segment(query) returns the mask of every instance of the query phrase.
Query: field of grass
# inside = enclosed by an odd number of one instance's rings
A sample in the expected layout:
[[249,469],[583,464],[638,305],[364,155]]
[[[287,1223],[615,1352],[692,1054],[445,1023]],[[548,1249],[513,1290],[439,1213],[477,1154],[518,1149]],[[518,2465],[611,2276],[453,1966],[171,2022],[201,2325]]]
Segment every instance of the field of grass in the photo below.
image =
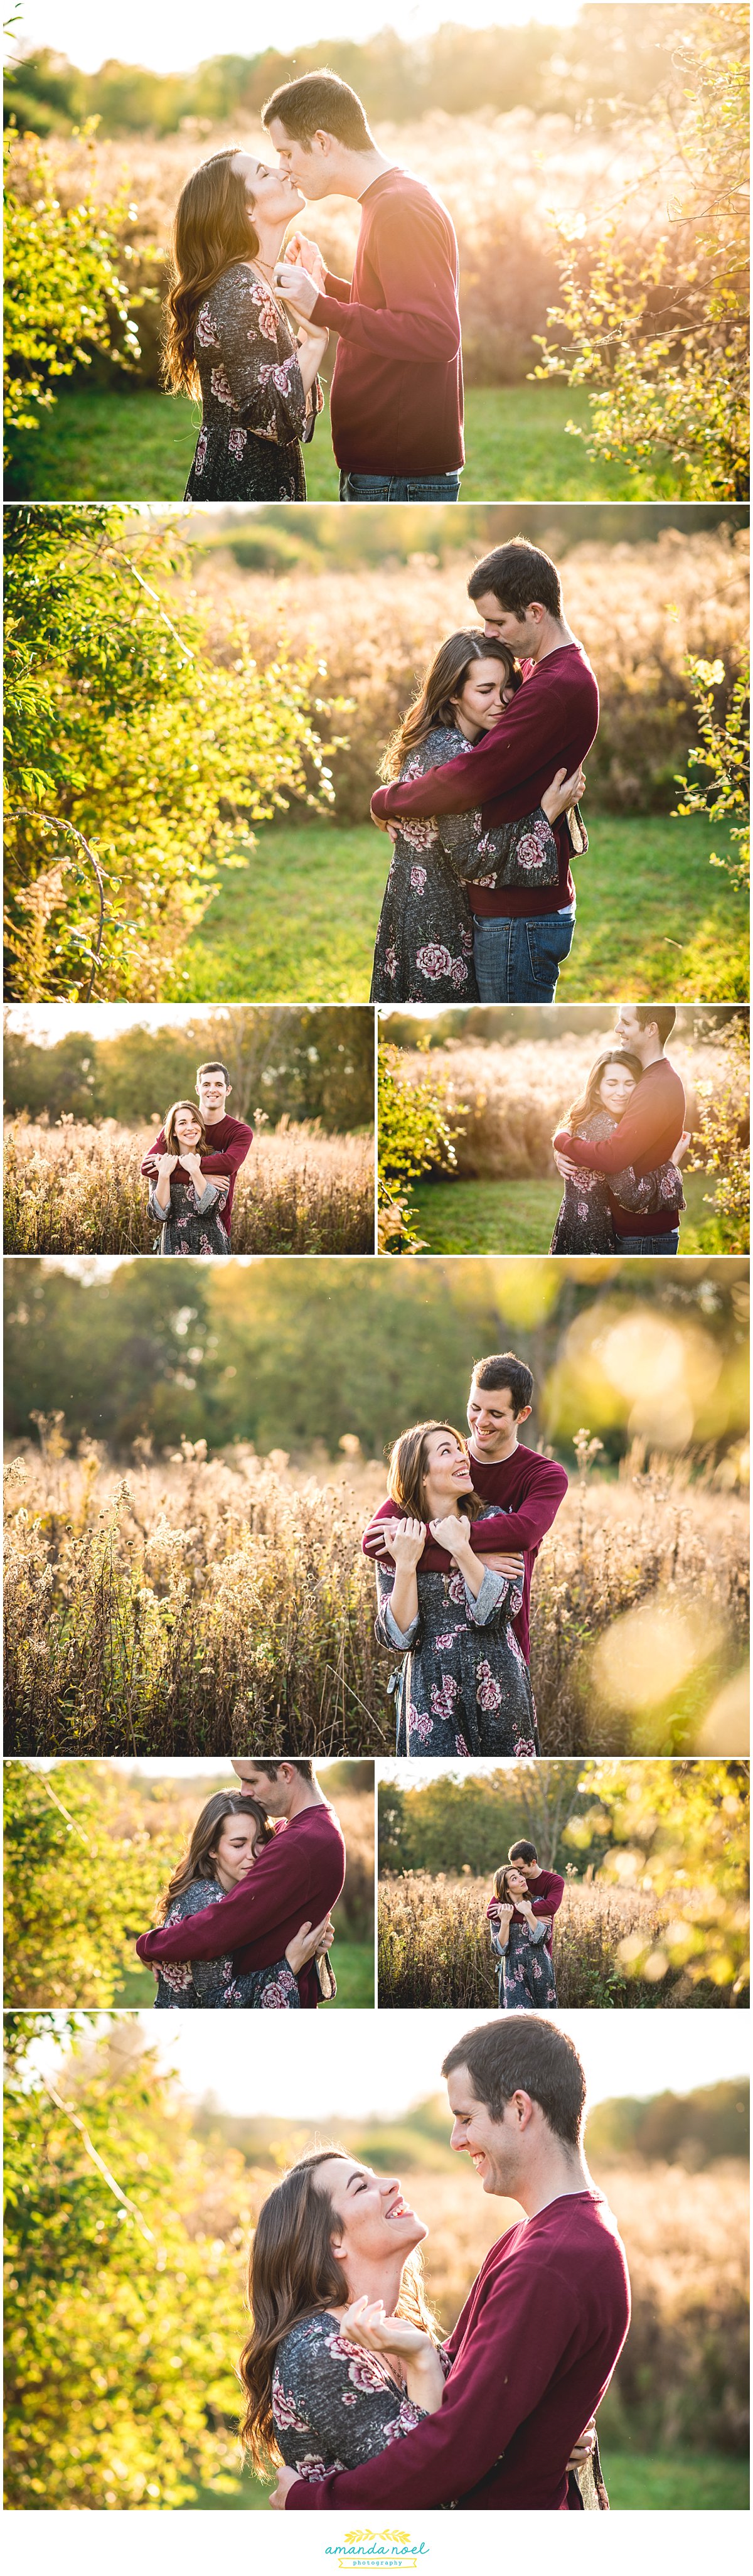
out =
[[[386,876],[385,839],[369,825],[345,831],[320,823],[262,831],[246,872],[226,871],[203,924],[180,954],[190,1001],[282,1001],[293,991],[308,1002],[367,1002],[373,949]],[[559,1000],[613,1001],[628,990],[635,999],[727,1000],[747,997],[747,936],[743,910],[722,873],[708,867],[713,835],[703,821],[662,816],[616,817],[610,814],[592,820],[590,854],[578,862],[578,918],[573,949],[558,982]],[[280,883],[284,879],[286,902],[280,906]]]
[[[522,1181],[455,1180],[417,1183],[411,1190],[411,1204],[416,1209],[418,1232],[430,1253],[547,1253],[562,1194],[560,1182],[538,1178]],[[687,1209],[681,1221],[680,1249],[683,1254],[745,1252],[748,1247],[748,1229],[735,1247],[723,1240],[721,1224],[705,1201],[713,1192],[713,1176],[695,1172],[683,1175]]]
[[[149,1217],[146,1187],[139,1168],[155,1130],[136,1132],[107,1119],[98,1125],[9,1122],[5,1132],[4,1247],[7,1252],[37,1254],[152,1254],[157,1236],[156,1222]],[[317,1125],[285,1120],[274,1131],[259,1131],[237,1181],[232,1216],[232,1248],[236,1254],[359,1254],[373,1251],[374,1229],[373,1139],[369,1134],[323,1135]]]
[[[389,1874],[380,1879],[378,1898],[378,1990],[381,2009],[497,2008],[499,1962],[491,1946],[486,1911],[490,1895],[490,1878],[432,1876],[427,1870],[411,1869],[401,1876]],[[732,1989],[701,1982],[694,1984],[681,1968],[669,1968],[657,1978],[627,1974],[621,1945],[640,1941],[647,1955],[660,1949],[663,1929],[672,1916],[673,1903],[642,1894],[636,1886],[616,1886],[597,1881],[593,1884],[568,1883],[554,1923],[553,1959],[559,2009],[686,2007],[722,2007],[731,2001]]]
[[[52,1754],[292,1752],[319,1755],[391,1752],[393,1721],[387,1690],[389,1663],[374,1639],[374,1579],[360,1551],[361,1533],[385,1487],[381,1462],[289,1467],[282,1451],[262,1459],[242,1443],[227,1457],[206,1458],[198,1449],[147,1462],[140,1442],[126,1473],[94,1442],[76,1460],[29,1453],[7,1483],[5,1614],[6,1753]],[[745,1659],[747,1513],[741,1497],[688,1479],[683,1461],[658,1461],[637,1479],[570,1489],[537,1563],[533,1604],[532,1675],[545,1754],[691,1751],[722,1689]],[[633,1680],[626,1706],[620,1687],[625,1619]]]
[[[62,390],[52,410],[41,414],[38,430],[17,435],[6,481],[6,499],[110,500],[125,497],[133,501],[180,499],[185,488],[200,425],[200,406],[186,398],[171,398],[152,387],[136,387],[125,379],[120,387],[79,384]],[[463,501],[628,499],[671,498],[682,491],[682,480],[667,467],[633,476],[624,466],[588,461],[582,442],[566,434],[569,419],[585,427],[591,415],[586,391],[557,384],[524,383],[466,390],[466,465],[460,490]],[[338,479],[325,408],[305,457],[307,496],[310,501],[338,501]]]

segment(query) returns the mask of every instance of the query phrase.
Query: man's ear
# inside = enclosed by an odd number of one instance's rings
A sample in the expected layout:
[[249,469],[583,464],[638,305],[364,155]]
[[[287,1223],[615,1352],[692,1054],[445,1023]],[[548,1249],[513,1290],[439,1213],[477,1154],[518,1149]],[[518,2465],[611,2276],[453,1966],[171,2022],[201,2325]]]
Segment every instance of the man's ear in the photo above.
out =
[[523,1407],[515,1417],[517,1422],[523,1422],[531,1415],[532,1407],[529,1405]]

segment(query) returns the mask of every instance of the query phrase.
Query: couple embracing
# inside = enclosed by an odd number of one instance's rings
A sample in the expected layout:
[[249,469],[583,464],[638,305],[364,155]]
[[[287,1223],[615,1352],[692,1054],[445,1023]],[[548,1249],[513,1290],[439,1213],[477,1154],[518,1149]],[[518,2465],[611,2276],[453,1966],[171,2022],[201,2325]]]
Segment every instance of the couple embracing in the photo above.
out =
[[152,1969],[157,1981],[156,2008],[270,2010],[313,2009],[337,1991],[327,1955],[334,1937],[329,1914],[343,1891],[346,1855],[339,1824],[316,1782],[311,1761],[238,1759],[232,1762],[242,1790],[216,1793],[205,1805],[190,1836],[188,1848],[169,1883],[160,1906],[160,1928],[145,1933],[136,1942],[137,1955]]
[[[270,164],[237,146],[214,155],[193,173],[182,190],[174,224],[164,372],[169,390],[202,396],[202,422],[185,498],[233,501],[306,501],[303,448],[310,443],[323,402],[319,373],[331,330],[339,336],[329,405],[342,502],[457,501],[463,464],[463,396],[456,237],[447,211],[431,190],[379,152],[357,93],[325,70],[281,86],[261,110],[275,159]],[[360,203],[361,222],[352,281],[328,272],[317,244],[290,227],[308,202],[334,197]]]
[[398,2178],[378,2174],[334,2145],[311,2153],[272,2189],[259,2214],[249,2265],[250,2332],[240,2366],[247,2399],[244,2439],[260,2474],[281,2463],[273,2506],[292,2511],[398,2508],[567,2511],[607,2506],[593,2422],[626,2338],[630,2309],[626,2260],[613,2215],[591,2180],[582,2151],[585,2073],[573,2042],[551,2022],[519,2014],[513,2023],[483,2025],[461,2036],[442,2063],[452,2117],[451,2147],[470,2158],[483,2191],[518,2203],[521,2215],[490,2248],[449,2340],[443,2343],[423,2290],[419,2251],[428,2229],[404,2199]]
[[597,733],[599,706],[597,684],[586,654],[565,620],[559,574],[551,558],[525,540],[517,538],[481,559],[470,576],[467,592],[484,626],[457,631],[440,645],[420,690],[386,752],[382,773],[390,782],[372,797],[372,817],[394,840],[393,856],[377,934],[370,999],[379,1002],[553,1002],[561,966],[573,945],[576,899],[571,860],[588,845],[577,801],[586,786],[582,765]]
[[542,1539],[553,1522],[569,1483],[559,1463],[519,1444],[519,1431],[530,1416],[534,1381],[529,1367],[510,1352],[488,1356],[474,1364],[467,1410],[469,1439],[448,1423],[430,1419],[403,1432],[392,1447],[387,1496],[364,1533],[363,1552],[375,1563],[378,1595],[376,1636],[394,1660],[390,1689],[396,1697],[396,1752],[406,1756],[536,1756],[541,1750],[529,1668],[530,1578]]

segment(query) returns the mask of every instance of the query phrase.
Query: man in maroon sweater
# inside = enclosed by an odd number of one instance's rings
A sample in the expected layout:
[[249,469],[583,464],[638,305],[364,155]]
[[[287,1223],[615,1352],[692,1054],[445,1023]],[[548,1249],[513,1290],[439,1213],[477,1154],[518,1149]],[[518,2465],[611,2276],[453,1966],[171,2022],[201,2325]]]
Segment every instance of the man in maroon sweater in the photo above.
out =
[[[544,1945],[551,1956],[553,1945],[553,1918],[561,1903],[565,1884],[564,1878],[556,1872],[543,1870],[539,1862],[535,1846],[529,1840],[518,1840],[508,1850],[508,1861],[512,1864],[517,1863],[527,1880],[531,1913],[538,1918],[548,1919]],[[517,1909],[513,1908],[513,1920],[523,1920]]]
[[[371,809],[375,822],[388,825],[405,817],[463,813],[480,808],[484,828],[523,818],[538,805],[555,772],[574,778],[596,737],[599,712],[598,685],[585,653],[564,619],[559,575],[551,558],[525,540],[516,539],[495,550],[475,567],[467,588],[489,635],[499,636],[530,668],[497,725],[461,761],[451,760],[415,780],[398,780],[374,793]],[[494,890],[469,882],[467,890],[474,916],[474,967],[482,1002],[553,1002],[561,963],[571,951],[575,920],[575,888],[571,871],[572,839],[566,813],[553,825],[559,853],[559,882],[535,893],[525,889]]]
[[[253,1141],[253,1128],[225,1113],[231,1086],[227,1067],[219,1062],[205,1062],[198,1067],[195,1086],[199,1105],[213,1149],[200,1157],[201,1171],[207,1175],[219,1173],[229,1177],[230,1184],[222,1220],[225,1232],[230,1237],[233,1199],[236,1177]],[[157,1159],[169,1151],[162,1128],[141,1164],[142,1177],[151,1178],[156,1171]],[[174,1177],[180,1182],[188,1182],[191,1176],[178,1161]]]
[[[138,1938],[136,1952],[147,1964],[233,1955],[234,1970],[242,1974],[274,1964],[307,1918],[313,1928],[323,1924],[342,1891],[345,1875],[345,1847],[337,1820],[314,1779],[311,1760],[257,1762],[243,1758],[232,1764],[248,1792],[272,1815],[284,1819],[284,1828],[257,1856],[247,1877],[235,1890],[188,1919]],[[298,1973],[301,2007],[316,2008],[320,1991],[314,1959]]]
[[[567,2466],[573,2447],[604,2396],[628,2331],[630,2311],[628,2268],[614,2217],[589,2176],[580,2141],[586,2089],[583,2068],[574,2044],[554,2024],[537,2016],[516,2013],[511,2022],[472,2028],[452,2047],[443,2065],[454,2122],[450,2144],[470,2156],[484,2191],[517,2201],[525,2215],[490,2248],[446,2348],[451,2365],[439,2409],[358,2469],[311,2482],[282,2469],[273,2503],[289,2510],[350,2511],[459,2505],[465,2510],[566,2510],[582,2506]],[[367,2350],[389,2351],[390,2322],[358,2331]]]
[[[593,1143],[561,1129],[554,1138],[554,1160],[563,1178],[575,1177],[583,1166],[606,1175],[631,1166],[642,1179],[671,1159],[683,1138],[686,1102],[681,1079],[663,1054],[677,1017],[673,1005],[620,1005],[615,1022],[615,1038],[642,1063],[643,1072],[627,1109],[609,1138]],[[672,1255],[678,1252],[679,1230],[673,1207],[653,1211],[647,1233],[634,1233],[635,1217],[609,1193],[612,1219],[622,1252],[643,1255]]]
[[[471,1525],[471,1544],[477,1553],[490,1558],[495,1569],[512,1578],[519,1577],[523,1558],[523,1602],[513,1626],[527,1664],[530,1656],[530,1594],[532,1570],[544,1535],[551,1526],[569,1485],[565,1469],[518,1443],[518,1430],[530,1415],[534,1380],[531,1371],[511,1353],[491,1355],[474,1364],[467,1413],[470,1434],[469,1457],[474,1489],[485,1502],[499,1505],[499,1512]],[[363,1552],[373,1560],[388,1556],[384,1543],[384,1524],[400,1516],[399,1507],[389,1499],[379,1506],[363,1536]],[[430,1528],[419,1563],[426,1569],[452,1572],[452,1558],[432,1537]]]
[[463,462],[463,396],[458,289],[458,249],[452,222],[440,200],[422,183],[378,152],[356,93],[331,72],[309,74],[276,90],[261,112],[282,166],[308,201],[341,194],[361,204],[361,223],[352,281],[328,273],[316,244],[296,233],[274,274],[296,322],[339,333],[330,400],[331,427],[342,501],[457,501]]

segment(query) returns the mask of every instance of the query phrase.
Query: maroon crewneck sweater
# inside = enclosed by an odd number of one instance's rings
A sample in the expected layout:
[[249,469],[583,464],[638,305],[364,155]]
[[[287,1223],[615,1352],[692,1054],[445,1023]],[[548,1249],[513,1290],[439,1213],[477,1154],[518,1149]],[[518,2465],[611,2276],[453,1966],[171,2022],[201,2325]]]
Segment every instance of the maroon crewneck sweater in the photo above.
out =
[[313,2481],[297,2480],[287,2495],[286,2511],[376,2511],[386,2507],[431,2509],[458,2503],[464,2510],[569,2510],[567,2463],[573,2447],[603,2397],[624,2342],[630,2319],[630,2290],[625,2255],[613,2215],[601,2193],[587,2191],[553,2201],[535,2216],[514,2226],[490,2249],[446,2349],[452,2363],[439,2410],[356,2470]]
[[[186,1920],[140,1936],[135,1945],[139,1957],[150,1963],[218,1958],[229,1952],[240,1974],[274,1964],[306,1920],[314,1926],[324,1919],[341,1894],[345,1876],[345,1846],[337,1819],[327,1804],[303,1809],[258,1854],[247,1876],[235,1890]],[[316,2008],[320,1991],[315,1962],[311,1961],[298,1974],[300,2002],[304,2008]]]
[[[566,1130],[559,1130],[554,1139],[555,1149],[580,1166],[608,1175],[631,1166],[640,1179],[670,1159],[684,1129],[686,1104],[683,1084],[671,1064],[663,1057],[644,1069],[627,1109],[609,1138],[596,1142],[573,1136]],[[642,1221],[635,1211],[625,1207],[610,1193],[610,1207],[617,1236],[654,1235],[673,1232],[679,1221],[676,1208],[660,1208]]]
[[[200,1157],[200,1167],[206,1177],[229,1176],[230,1186],[222,1218],[224,1229],[229,1237],[236,1177],[253,1141],[253,1129],[242,1121],[226,1116],[207,1129],[207,1135],[212,1138],[212,1150]],[[141,1176],[150,1177],[150,1167],[155,1157],[169,1151],[162,1128],[141,1165]],[[179,1161],[172,1177],[178,1182],[189,1184],[191,1176]]]
[[[495,728],[483,736],[462,761],[447,762],[414,781],[395,781],[376,791],[371,801],[372,815],[391,821],[405,817],[465,813],[481,807],[484,829],[522,818],[537,806],[561,766],[569,777],[585,759],[598,730],[599,706],[597,682],[582,646],[575,642],[558,647],[533,666]],[[575,889],[570,866],[571,842],[564,815],[554,826],[560,861],[557,885],[533,891],[527,888],[493,891],[471,883],[466,888],[475,917],[531,917],[556,912],[574,900]]]
[[[542,1867],[536,1879],[531,1879],[527,1882],[532,1914],[540,1918],[548,1918],[548,1926],[544,1945],[551,1956],[553,1945],[553,1918],[561,1903],[565,1884],[564,1878],[560,1874],[546,1871]],[[513,1905],[512,1920],[523,1923],[526,1918]],[[487,1917],[491,1915],[499,1900],[493,1897],[487,1909]],[[519,1863],[521,1870],[525,1864]]]
[[[469,1525],[472,1546],[479,1555],[524,1552],[523,1606],[512,1624],[527,1663],[530,1650],[530,1594],[532,1570],[544,1535],[552,1524],[568,1486],[567,1472],[557,1463],[517,1443],[511,1457],[498,1463],[480,1462],[469,1452],[469,1463],[474,1489],[485,1502],[499,1505],[499,1513]],[[383,1521],[402,1517],[398,1506],[388,1498],[379,1508],[364,1533],[362,1551],[373,1561],[389,1561],[383,1542]],[[430,1535],[428,1531],[420,1563],[424,1570],[452,1571],[454,1560]]]
[[395,167],[372,182],[361,199],[361,225],[351,283],[326,272],[326,290],[313,305],[313,321],[339,334],[330,398],[331,433],[337,465],[347,472],[385,476],[432,476],[457,471],[463,464],[463,390],[458,297],[458,248],[453,226],[443,205],[426,186],[404,170]]

